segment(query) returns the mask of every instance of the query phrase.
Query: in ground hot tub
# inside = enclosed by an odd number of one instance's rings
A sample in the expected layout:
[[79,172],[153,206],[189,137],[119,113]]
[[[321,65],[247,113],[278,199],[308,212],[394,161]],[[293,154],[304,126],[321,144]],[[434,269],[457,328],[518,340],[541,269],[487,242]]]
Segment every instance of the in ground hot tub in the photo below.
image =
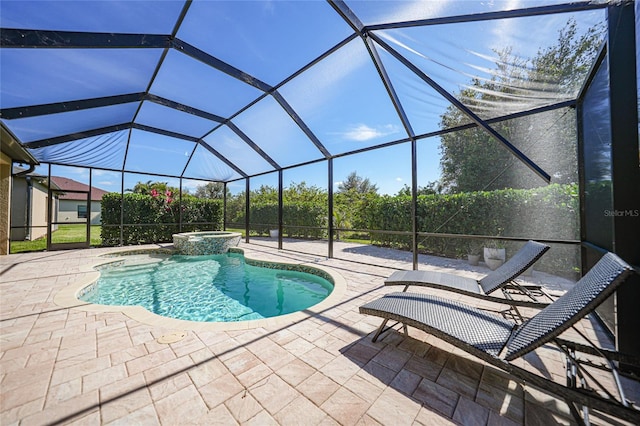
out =
[[238,245],[241,238],[241,234],[232,232],[220,231],[204,231],[202,232],[196,232],[173,234],[173,241],[174,247],[180,254],[187,255],[209,255],[226,253],[230,248]]

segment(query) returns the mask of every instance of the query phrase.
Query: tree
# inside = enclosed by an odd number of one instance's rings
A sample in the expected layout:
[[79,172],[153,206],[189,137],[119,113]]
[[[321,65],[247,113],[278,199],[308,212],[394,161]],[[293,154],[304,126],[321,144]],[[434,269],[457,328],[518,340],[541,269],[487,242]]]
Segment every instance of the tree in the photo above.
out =
[[[223,199],[225,194],[225,185],[220,182],[209,182],[205,184],[197,186],[194,194],[197,198],[218,199]],[[226,194],[228,197],[230,193],[227,187]]]
[[[417,191],[417,195],[428,195],[441,194],[443,191],[443,187],[439,181],[430,181],[424,186],[418,186]],[[411,196],[412,192],[410,187],[405,184],[398,192],[395,196]]]
[[340,241],[340,229],[350,228],[352,225],[349,220],[349,218],[346,211],[337,209],[333,211],[333,226],[336,228],[335,233],[336,240]]
[[158,181],[154,182],[150,180],[146,182],[137,182],[133,188],[127,189],[124,191],[145,195],[152,195],[152,193],[159,193],[164,194],[168,191],[172,193],[175,196],[180,193],[179,188],[169,186],[167,182],[162,182]]
[[261,185],[258,190],[252,190],[250,193],[250,203],[278,203],[278,189],[274,187],[267,185]]
[[360,194],[373,193],[377,193],[378,189],[377,185],[371,183],[369,178],[363,178],[357,175],[357,171],[352,171],[347,177],[345,181],[341,182],[338,186],[339,192],[348,192],[352,191]]
[[[129,192],[141,194],[145,195],[149,195],[150,192],[152,188],[152,185],[157,184],[150,180],[149,180],[145,183],[141,182],[137,182],[133,188],[129,188],[125,190],[125,192]],[[164,183],[165,185],[166,187],[166,183]]]
[[337,225],[336,226],[345,228],[351,226],[355,228],[363,228],[365,223],[362,219],[362,213],[375,198],[379,197],[377,185],[371,183],[369,179],[360,176],[354,171],[349,174],[345,180],[338,185],[338,189],[334,197],[334,219],[337,219],[341,226]]
[[[602,28],[595,26],[580,35],[575,20],[569,20],[563,29],[559,31],[557,44],[540,50],[529,60],[519,58],[509,47],[497,53],[496,67],[490,80],[473,79],[468,86],[457,94],[457,98],[483,118],[499,117],[517,111],[517,103],[523,99],[542,99],[540,105],[574,99],[598,51],[602,38]],[[501,143],[480,127],[445,134],[441,136],[441,156],[442,184],[446,192],[460,192],[509,188],[531,188],[539,186],[542,181]],[[534,162],[552,175],[554,182],[569,183],[577,181],[577,158],[575,113],[566,108],[494,123],[490,125]],[[441,117],[441,128],[451,128],[469,123],[470,119],[452,104]]]
[[288,187],[283,190],[283,200],[285,203],[302,202],[307,202],[316,203],[320,205],[326,205],[327,201],[327,192],[314,185],[308,187],[304,180],[300,184],[293,182]]

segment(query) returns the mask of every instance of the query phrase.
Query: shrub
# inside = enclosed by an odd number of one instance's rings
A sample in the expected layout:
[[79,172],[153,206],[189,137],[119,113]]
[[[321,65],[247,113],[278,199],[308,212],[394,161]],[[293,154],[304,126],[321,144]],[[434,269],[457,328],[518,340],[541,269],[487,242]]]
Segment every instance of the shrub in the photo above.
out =
[[[417,210],[418,231],[429,233],[504,236],[537,239],[579,239],[577,185],[565,185],[553,184],[545,187],[526,190],[520,189],[510,189],[450,194],[423,195],[418,197]],[[372,244],[407,250],[411,250],[411,238],[406,235],[392,235],[374,231],[379,230],[411,231],[411,196],[383,196],[369,202],[366,211],[361,212],[369,229],[374,230],[371,234]],[[459,256],[467,250],[469,240],[458,238],[436,237],[428,236],[419,239],[419,252],[450,257]],[[540,264],[542,269],[565,275],[573,275],[573,266],[578,264],[576,247],[556,246],[553,256],[545,256]],[[514,253],[519,243],[505,241],[503,245],[509,253]]]
[[171,198],[170,194],[165,196],[136,194],[137,193],[125,194],[123,198],[117,193],[108,193],[102,197],[102,241],[104,246],[116,246],[120,244],[120,231],[121,201],[123,205],[123,245],[130,245],[173,241],[171,235],[179,231],[180,212],[182,209],[182,232],[188,232],[203,230],[221,230],[223,218],[223,201],[214,199],[201,199],[193,197],[184,197],[181,203]]
[[[307,201],[298,202],[286,203],[283,206],[283,235],[289,237],[301,238],[305,239],[314,238],[319,238],[326,234],[327,221],[326,216],[326,206]],[[278,203],[256,203],[251,205],[250,210],[250,214],[251,230],[259,235],[263,235],[268,234],[270,229],[276,229],[278,225]],[[241,223],[244,222],[244,215],[240,215],[237,222]]]

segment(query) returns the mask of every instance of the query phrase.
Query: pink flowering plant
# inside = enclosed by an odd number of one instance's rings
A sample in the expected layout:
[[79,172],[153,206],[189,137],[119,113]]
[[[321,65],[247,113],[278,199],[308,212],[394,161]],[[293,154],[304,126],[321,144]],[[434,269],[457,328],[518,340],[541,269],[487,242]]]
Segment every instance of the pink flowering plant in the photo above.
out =
[[158,215],[157,220],[161,223],[177,223],[179,219],[179,203],[174,200],[172,191],[168,189],[164,191],[160,191],[154,187],[150,192],[154,209]]
[[128,192],[122,195],[118,193],[111,193],[103,195],[102,210],[103,227],[101,233],[104,245],[111,246],[122,244],[140,244],[172,241],[172,235],[181,229],[185,232],[200,230],[204,226],[208,229],[222,229],[223,215],[223,200],[203,199],[184,193],[181,199],[176,188],[169,187],[163,182],[140,182]]

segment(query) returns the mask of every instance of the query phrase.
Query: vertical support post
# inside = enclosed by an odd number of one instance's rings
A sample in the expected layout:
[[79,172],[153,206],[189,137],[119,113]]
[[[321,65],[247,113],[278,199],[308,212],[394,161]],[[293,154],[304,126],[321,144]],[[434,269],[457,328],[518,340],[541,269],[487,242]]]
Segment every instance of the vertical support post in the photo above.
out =
[[[585,136],[584,125],[585,121],[584,116],[584,107],[581,99],[576,106],[577,144],[579,187],[579,215],[580,241],[583,242],[587,240],[586,225],[586,211],[585,207],[586,203],[585,184],[585,157],[584,140]],[[580,255],[579,260],[584,273],[586,251],[584,247],[580,245]]]
[[[49,220],[47,224],[47,249],[50,250],[52,242],[52,222],[57,221],[57,218],[54,218],[52,206],[53,202],[53,194],[51,188],[51,164],[48,164],[47,181],[47,190],[49,201],[47,207],[47,213]],[[29,193],[28,196],[31,201],[27,203],[28,215],[29,220],[27,222],[27,232],[33,237],[32,223],[32,215],[31,208],[32,210],[33,197],[32,188],[28,184],[28,189]],[[26,176],[27,182],[31,177]],[[29,238],[31,239],[34,237]]]
[[183,190],[183,179],[181,176],[179,182],[179,209],[178,226],[179,232],[182,232],[183,228],[182,224],[183,220],[183,216],[182,212],[183,202],[182,196]]
[[417,141],[412,137],[411,144],[411,161],[412,183],[411,221],[412,225],[412,243],[413,265],[413,270],[418,270],[418,233],[417,210],[417,195],[418,191],[417,174]]
[[[11,216],[11,203],[13,191],[13,181],[14,161],[4,154],[0,152],[0,205],[2,209],[0,213],[0,227],[5,228],[2,232],[0,244],[0,256],[10,254],[11,250],[14,221]],[[6,198],[3,199],[2,192]]]
[[87,247],[90,247],[91,243],[90,230],[91,232],[91,220],[92,214],[91,216],[92,198],[92,168],[89,168],[89,192],[88,196],[87,215],[86,238],[87,243]]
[[[637,82],[636,75],[636,47],[634,5],[633,1],[613,2],[608,8],[608,53],[610,80],[611,134],[612,142],[611,150],[612,168],[614,238],[613,245],[615,253],[632,265],[640,265],[640,251],[637,246],[640,239],[640,185]],[[640,341],[637,337],[640,326],[640,315],[637,308],[637,302],[640,298],[640,279],[636,274],[618,289],[616,299],[617,310],[616,343],[618,350],[635,355],[640,355]],[[639,373],[640,366],[620,366]]]
[[226,231],[227,217],[227,183],[223,181],[223,225],[222,230]]
[[250,222],[250,178],[247,176],[245,186],[245,242],[249,244]]
[[280,251],[283,247],[282,243],[283,225],[283,172],[281,168],[278,171],[278,248]]
[[121,171],[121,193],[120,220],[120,224],[119,228],[120,232],[119,242],[119,246],[124,246],[123,242],[124,236],[123,237],[124,217],[124,171]]
[[334,227],[333,214],[334,209],[333,188],[333,158],[329,158],[328,161],[328,227],[328,258],[333,258]]

